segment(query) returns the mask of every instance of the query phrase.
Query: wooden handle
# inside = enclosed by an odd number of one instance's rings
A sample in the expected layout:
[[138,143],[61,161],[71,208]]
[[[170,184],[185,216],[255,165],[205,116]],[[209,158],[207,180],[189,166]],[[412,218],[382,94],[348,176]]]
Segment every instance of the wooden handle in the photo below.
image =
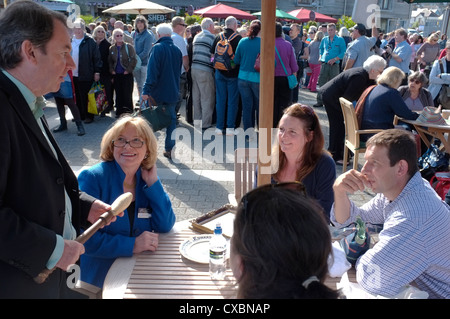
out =
[[[128,192],[119,196],[112,204],[111,209],[100,216],[98,220],[79,236],[74,240],[82,244],[83,244],[99,229],[103,226],[110,222],[112,218],[128,208],[132,201],[133,197],[132,193]],[[57,268],[55,267],[52,269],[45,269],[39,274],[33,278],[36,283],[41,284],[47,280],[48,276]]]

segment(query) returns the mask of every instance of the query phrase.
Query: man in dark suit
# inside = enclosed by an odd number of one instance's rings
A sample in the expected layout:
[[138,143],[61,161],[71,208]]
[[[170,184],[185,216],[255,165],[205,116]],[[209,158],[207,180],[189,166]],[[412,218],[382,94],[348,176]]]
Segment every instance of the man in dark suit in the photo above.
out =
[[[43,116],[43,94],[57,91],[67,72],[75,66],[70,54],[71,43],[64,15],[47,9],[33,1],[16,1],[8,6],[0,16],[0,200],[0,298],[55,298],[74,297],[74,293],[68,288],[66,269],[77,262],[85,247],[74,240],[79,233],[81,225],[86,227],[111,207],[79,191],[77,180],[52,135]],[[57,267],[44,284],[37,284],[33,279],[45,269],[52,269]]]

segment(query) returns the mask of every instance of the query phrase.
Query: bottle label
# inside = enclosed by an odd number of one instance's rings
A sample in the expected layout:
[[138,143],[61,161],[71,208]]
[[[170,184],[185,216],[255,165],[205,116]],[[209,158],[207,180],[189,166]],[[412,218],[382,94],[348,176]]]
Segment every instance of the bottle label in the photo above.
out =
[[210,250],[210,258],[213,259],[220,259],[224,258],[225,252],[226,251],[216,251]]

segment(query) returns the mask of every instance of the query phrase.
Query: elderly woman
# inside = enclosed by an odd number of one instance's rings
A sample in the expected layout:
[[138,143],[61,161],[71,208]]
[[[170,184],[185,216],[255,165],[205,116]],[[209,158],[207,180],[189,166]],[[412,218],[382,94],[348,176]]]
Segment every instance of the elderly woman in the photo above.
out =
[[250,299],[311,299],[315,298],[326,299],[336,299],[340,297],[339,292],[328,287],[324,283],[328,273],[328,258],[332,250],[330,233],[319,207],[310,199],[285,185],[264,185],[249,192],[241,199],[234,222],[234,231],[230,243],[230,266],[238,283],[237,298]]
[[430,92],[424,87],[427,84],[428,80],[424,73],[417,71],[409,75],[408,80],[408,85],[399,87],[398,90],[403,99],[408,107],[411,111],[422,111],[425,106],[434,106],[433,99]]
[[134,84],[133,77],[133,71],[137,63],[136,53],[134,47],[124,42],[124,33],[122,29],[114,29],[112,37],[112,44],[109,51],[109,64],[110,72],[113,77],[114,85],[116,96],[116,118],[120,117],[121,114],[126,113],[132,113],[133,109],[133,101],[132,97]]
[[375,80],[383,71],[386,65],[386,61],[381,56],[373,55],[364,62],[363,67],[352,68],[343,72],[328,82],[319,89],[322,93],[322,97],[330,125],[328,150],[329,150],[337,164],[342,165],[345,136],[345,128],[342,110],[338,98],[343,97],[350,101],[357,101],[366,88],[375,84]]
[[[436,108],[441,102],[439,96],[439,94],[444,84],[445,85],[450,85],[450,42],[447,42],[446,49],[446,53],[444,57],[434,62],[429,78],[430,84],[428,88],[433,98]],[[446,108],[450,107],[450,106],[442,105]],[[442,73],[441,66],[443,71]]]
[[103,26],[99,25],[93,31],[92,37],[96,41],[100,54],[103,64],[100,70],[100,81],[103,85],[105,89],[108,105],[101,113],[100,116],[104,117],[106,113],[108,113],[113,110],[114,102],[113,97],[112,76],[110,72],[108,58],[109,60],[109,49],[111,45],[107,39],[106,31]]
[[[397,90],[402,82],[405,75],[403,71],[396,67],[388,67],[380,76],[377,81],[377,84],[367,96],[363,105],[362,116],[361,129],[385,129],[394,128],[393,121],[395,116],[409,120],[415,120],[419,115],[408,108],[400,94]],[[362,135],[360,140],[365,141],[369,136],[367,135]]]
[[78,179],[81,190],[105,202],[110,204],[123,193],[130,191],[133,195],[133,200],[131,204],[125,211],[124,217],[118,218],[116,222],[104,227],[91,237],[85,245],[86,252],[81,258],[81,279],[101,288],[109,268],[117,257],[128,257],[144,251],[155,251],[158,246],[158,233],[164,233],[171,230],[175,222],[175,217],[169,197],[165,191],[158,177],[156,165],[157,155],[157,141],[147,121],[143,118],[124,115],[104,134],[101,144],[100,156],[103,161],[80,173]]

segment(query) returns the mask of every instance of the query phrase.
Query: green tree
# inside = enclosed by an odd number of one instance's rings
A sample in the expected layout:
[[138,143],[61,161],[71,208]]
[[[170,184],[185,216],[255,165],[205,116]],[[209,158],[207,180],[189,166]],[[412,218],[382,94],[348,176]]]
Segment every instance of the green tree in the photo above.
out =
[[194,15],[190,16],[188,15],[185,17],[185,21],[187,25],[191,25],[195,23],[196,21],[199,25],[204,17],[198,15]]
[[341,27],[347,27],[345,28],[349,29],[355,25],[357,24],[352,20],[353,19],[349,16],[342,16],[338,21],[336,26],[338,31]]

